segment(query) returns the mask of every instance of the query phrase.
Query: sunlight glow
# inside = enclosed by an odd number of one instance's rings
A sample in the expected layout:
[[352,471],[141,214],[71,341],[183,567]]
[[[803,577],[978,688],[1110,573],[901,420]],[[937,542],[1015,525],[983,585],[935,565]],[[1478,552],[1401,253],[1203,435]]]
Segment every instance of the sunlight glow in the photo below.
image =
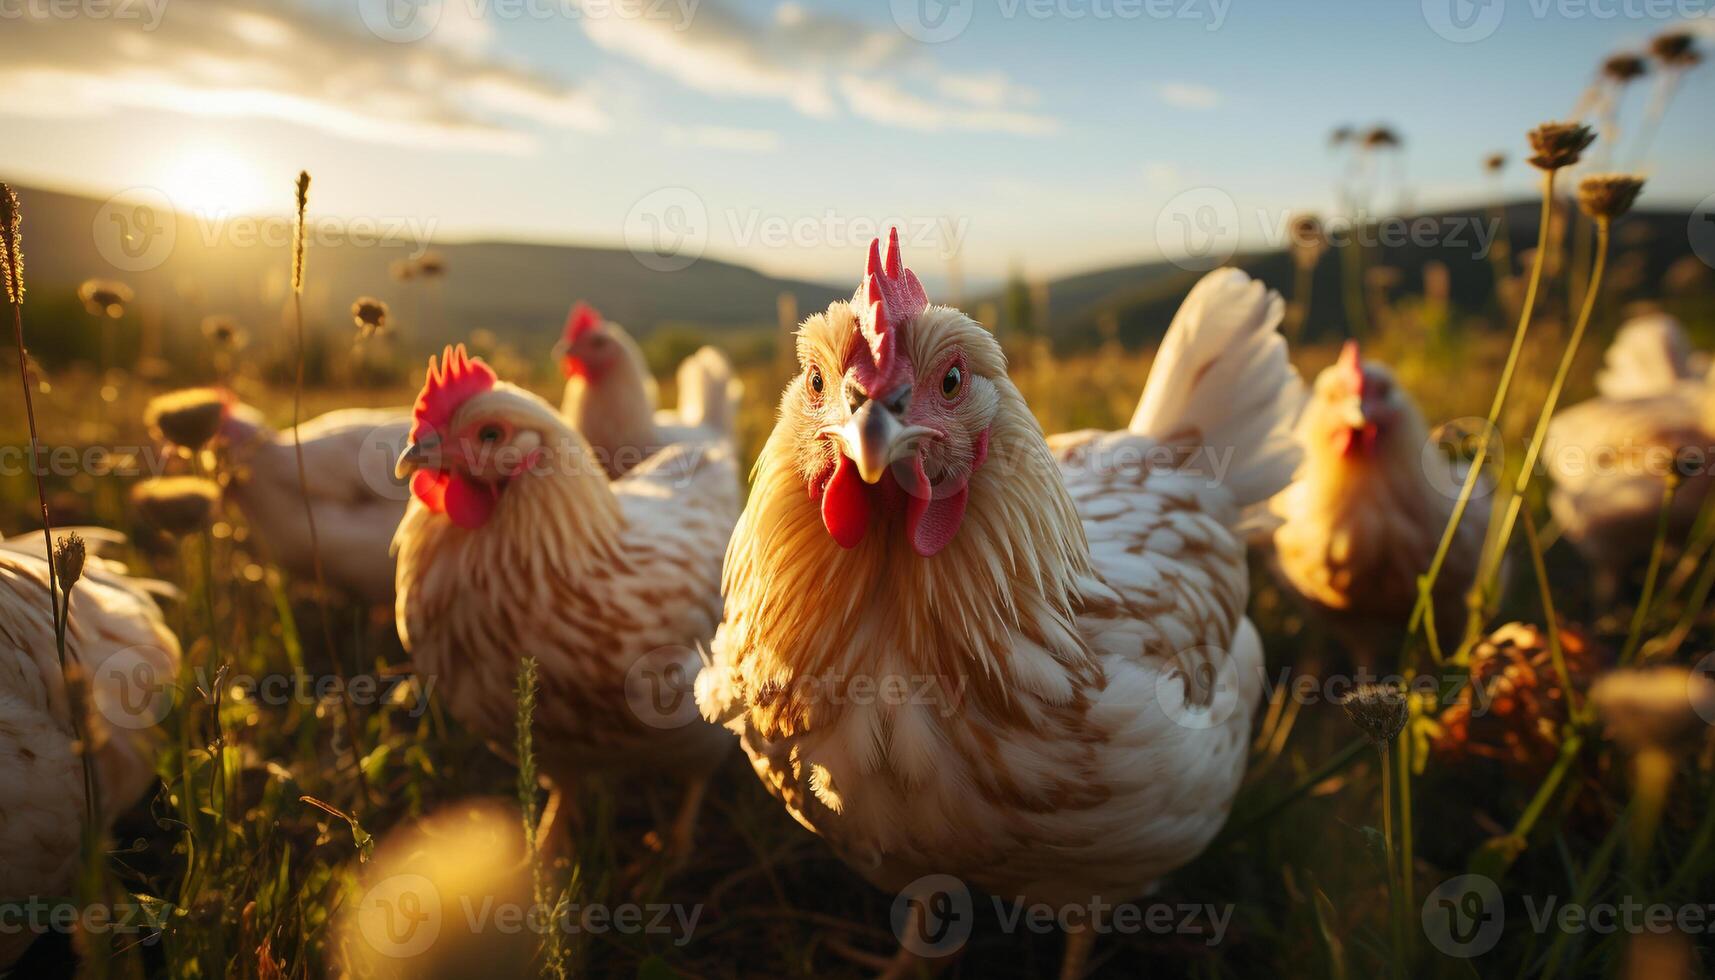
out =
[[166,162],[160,186],[178,210],[205,214],[240,213],[255,209],[263,203],[259,176],[248,161],[228,147],[219,145],[190,146]]

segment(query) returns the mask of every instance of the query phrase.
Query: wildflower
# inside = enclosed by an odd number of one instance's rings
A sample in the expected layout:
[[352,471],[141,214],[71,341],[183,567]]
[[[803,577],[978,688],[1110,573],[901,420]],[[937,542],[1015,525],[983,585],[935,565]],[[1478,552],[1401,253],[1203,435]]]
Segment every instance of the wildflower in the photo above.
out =
[[1591,690],[1591,702],[1602,721],[1607,737],[1629,750],[1673,749],[1697,742],[1715,719],[1715,682],[1680,665],[1653,668],[1616,670],[1602,677]]
[[1603,77],[1619,85],[1624,85],[1648,73],[1647,63],[1643,57],[1629,53],[1622,53],[1610,57],[1604,61],[1601,71]]
[[384,331],[388,328],[389,312],[387,304],[383,301],[370,296],[364,296],[357,299],[351,306],[351,314],[361,339],[367,339],[376,334]]
[[431,251],[425,253],[416,263],[417,270],[424,278],[440,278],[446,274],[446,265],[444,257],[440,253]]
[[1362,137],[1362,145],[1364,149],[1369,150],[1398,149],[1402,145],[1403,141],[1393,129],[1384,125],[1377,125],[1366,131]]
[[306,171],[300,171],[295,185],[296,217],[296,224],[294,232],[292,288],[294,292],[301,292],[303,283],[305,259],[305,214],[307,206],[307,193],[311,178]]
[[1325,251],[1328,245],[1327,237],[1321,221],[1313,214],[1304,213],[1294,217],[1290,227],[1290,249],[1295,262],[1300,266],[1313,266]]
[[389,269],[391,277],[398,282],[409,282],[417,276],[417,266],[408,259],[400,259],[391,263]]
[[1540,169],[1551,172],[1577,163],[1582,153],[1595,139],[1595,135],[1587,126],[1573,122],[1546,122],[1530,131],[1528,137],[1534,155],[1529,158],[1530,163]]
[[205,337],[220,350],[235,351],[243,348],[247,342],[247,335],[235,319],[229,316],[219,315],[211,315],[202,320],[201,329]]
[[123,283],[111,280],[90,279],[83,282],[79,287],[78,294],[87,311],[94,316],[105,316],[112,319],[120,319],[123,315],[125,306],[131,302],[134,297],[133,291]]
[[213,518],[220,489],[211,480],[195,477],[168,477],[152,479],[139,484],[133,489],[132,500],[144,522],[164,532],[177,536],[187,535],[208,527]]
[[156,396],[145,408],[145,422],[159,439],[195,452],[214,438],[226,416],[229,399],[225,392],[211,388],[191,388]]
[[1508,161],[1507,155],[1503,153],[1497,152],[1486,156],[1484,160],[1484,169],[1491,174],[1498,174],[1503,171]]
[[1644,177],[1628,174],[1593,174],[1583,178],[1578,185],[1578,201],[1580,209],[1589,217],[1602,220],[1612,220],[1629,211],[1644,183]]
[[54,569],[62,590],[68,591],[81,579],[87,556],[86,543],[80,535],[74,532],[60,538],[55,548],[53,556]]
[[1340,702],[1348,716],[1364,735],[1383,751],[1404,728],[1409,716],[1409,707],[1405,692],[1395,685],[1385,684],[1364,684],[1356,687]]
[[1658,35],[1650,41],[1650,53],[1664,65],[1668,67],[1681,69],[1693,67],[1702,61],[1701,53],[1697,50],[1695,37],[1691,33],[1682,31],[1671,31]]
[[0,277],[3,281],[8,303],[20,304],[24,293],[23,260],[21,244],[21,206],[15,193],[9,184],[0,183]]
[[1353,140],[1354,136],[1354,128],[1348,125],[1341,125],[1332,130],[1330,134],[1329,141],[1331,146],[1340,146]]

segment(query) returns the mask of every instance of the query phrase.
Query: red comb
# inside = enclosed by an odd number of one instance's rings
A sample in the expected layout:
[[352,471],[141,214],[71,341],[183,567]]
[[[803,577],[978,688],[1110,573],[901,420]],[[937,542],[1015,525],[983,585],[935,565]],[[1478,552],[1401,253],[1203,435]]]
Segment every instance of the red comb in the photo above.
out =
[[585,335],[596,328],[602,321],[602,316],[597,310],[580,300],[575,305],[569,314],[565,324],[563,338],[568,345],[575,343]]
[[879,240],[872,240],[863,283],[859,287],[857,298],[863,333],[870,346],[877,372],[886,377],[892,370],[898,330],[906,321],[923,312],[928,306],[927,295],[915,274],[903,266],[899,246],[897,228],[892,228],[884,255]]
[[446,347],[438,363],[433,355],[429,360],[425,382],[413,408],[413,424],[409,437],[414,443],[426,432],[444,433],[457,409],[472,396],[492,389],[497,379],[495,372],[482,360],[468,358],[464,344],[455,347]]
[[1348,375],[1355,393],[1362,395],[1364,388],[1365,380],[1360,353],[1359,343],[1355,340],[1347,340],[1343,346],[1337,362],[1340,369]]

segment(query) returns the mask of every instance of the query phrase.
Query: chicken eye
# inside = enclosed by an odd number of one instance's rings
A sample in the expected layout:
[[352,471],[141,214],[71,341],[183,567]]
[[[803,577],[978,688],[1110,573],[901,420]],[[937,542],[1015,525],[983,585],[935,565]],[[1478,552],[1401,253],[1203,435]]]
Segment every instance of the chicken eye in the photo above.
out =
[[948,369],[941,382],[941,392],[944,398],[951,399],[958,395],[961,389],[963,378],[961,370],[956,364]]
[[504,431],[502,427],[496,424],[489,424],[483,426],[478,432],[478,438],[480,442],[491,445],[500,442],[504,436]]
[[809,383],[811,388],[815,395],[819,397],[824,392],[824,380],[818,366],[812,365],[809,374]]

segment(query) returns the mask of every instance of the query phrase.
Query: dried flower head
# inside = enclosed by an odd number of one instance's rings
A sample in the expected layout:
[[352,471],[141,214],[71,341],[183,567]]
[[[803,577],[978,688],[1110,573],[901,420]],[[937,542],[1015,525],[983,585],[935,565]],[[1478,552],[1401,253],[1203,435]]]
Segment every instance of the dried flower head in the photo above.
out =
[[1505,153],[1496,152],[1485,156],[1483,164],[1485,171],[1491,174],[1499,174],[1504,170],[1508,162],[1508,157]]
[[1330,146],[1340,146],[1352,141],[1355,134],[1354,128],[1349,125],[1339,125],[1332,130],[1329,137]]
[[3,280],[7,301],[13,304],[21,304],[24,292],[24,271],[21,235],[22,212],[20,203],[15,192],[9,184],[0,182],[0,280]]
[[132,500],[143,520],[152,527],[169,534],[180,536],[194,533],[208,527],[213,518],[220,491],[215,482],[197,477],[168,477],[152,479],[138,484],[132,492]]
[[1603,64],[1600,72],[1604,78],[1619,85],[1625,85],[1634,80],[1647,74],[1648,69],[1646,60],[1637,54],[1622,53],[1608,57]]
[[389,310],[386,302],[370,296],[364,296],[357,299],[351,306],[351,314],[361,339],[366,339],[387,329],[389,320]]
[[1671,31],[1658,35],[1650,41],[1650,53],[1665,66],[1678,69],[1689,68],[1701,63],[1701,53],[1697,50],[1695,36],[1689,32],[1679,31]]
[[156,438],[171,444],[195,451],[199,450],[214,438],[226,416],[229,400],[227,393],[211,388],[191,388],[160,395],[150,400],[145,410],[145,421]]
[[1595,134],[1588,126],[1574,122],[1546,122],[1531,130],[1528,137],[1533,153],[1529,160],[1532,165],[1544,171],[1554,171],[1577,163],[1582,153],[1595,139]]
[[74,532],[61,537],[56,544],[53,556],[55,574],[62,590],[69,590],[81,579],[87,556],[87,549],[84,539],[78,534]]
[[211,315],[203,319],[201,328],[204,335],[216,348],[227,351],[236,351],[242,349],[247,342],[247,334],[233,317],[221,315]]
[[307,193],[311,178],[306,171],[300,171],[295,186],[296,221],[294,229],[292,287],[294,293],[302,291],[305,261],[305,242],[306,236],[305,217],[307,205]]
[[1366,131],[1362,137],[1362,147],[1367,150],[1379,150],[1396,149],[1402,146],[1403,141],[1396,131],[1385,125],[1377,125]]
[[118,319],[123,316],[125,306],[129,304],[134,297],[133,291],[123,283],[111,280],[97,279],[88,279],[79,286],[78,294],[86,309],[92,315]]
[[1364,684],[1356,687],[1342,699],[1341,704],[1348,716],[1361,732],[1381,749],[1385,749],[1403,729],[1409,717],[1409,706],[1406,693],[1394,684]]
[[430,251],[423,254],[416,263],[417,270],[424,278],[440,278],[446,274],[446,263],[444,257],[438,252]]
[[1290,236],[1289,247],[1295,264],[1302,268],[1314,266],[1329,246],[1325,229],[1317,216],[1308,212],[1294,216],[1289,229]]
[[417,265],[408,259],[398,259],[389,264],[389,270],[391,278],[398,282],[410,282],[417,276]]
[[1613,220],[1629,211],[1639,194],[1644,183],[1644,177],[1628,174],[1593,174],[1583,178],[1578,185],[1578,201],[1580,209],[1588,216],[1601,220]]
[[1715,721],[1715,681],[1678,665],[1643,669],[1616,670],[1602,677],[1591,690],[1591,702],[1603,722],[1607,737],[1629,750],[1680,748],[1700,740]]

